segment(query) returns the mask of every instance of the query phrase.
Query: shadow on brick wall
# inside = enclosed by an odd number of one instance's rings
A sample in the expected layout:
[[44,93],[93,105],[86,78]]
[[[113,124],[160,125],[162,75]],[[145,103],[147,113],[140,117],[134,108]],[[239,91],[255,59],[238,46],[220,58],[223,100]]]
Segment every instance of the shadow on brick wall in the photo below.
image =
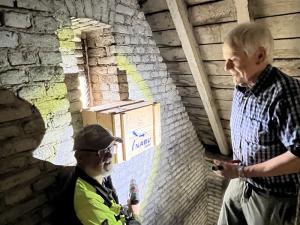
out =
[[69,173],[72,168],[70,167],[57,166],[45,160],[37,159],[33,157],[34,153],[39,147],[46,131],[45,124],[41,114],[36,107],[23,99],[15,96],[13,92],[0,87],[0,224],[4,225],[19,224],[17,225],[53,224],[52,219],[54,211],[54,204],[60,192]]

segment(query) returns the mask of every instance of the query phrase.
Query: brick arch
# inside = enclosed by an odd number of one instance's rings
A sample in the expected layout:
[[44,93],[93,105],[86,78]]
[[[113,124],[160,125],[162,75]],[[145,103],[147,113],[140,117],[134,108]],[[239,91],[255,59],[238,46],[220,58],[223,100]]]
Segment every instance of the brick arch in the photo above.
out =
[[[59,149],[66,149],[67,154],[63,153],[60,162],[70,163],[72,154],[72,137],[74,129],[70,126],[71,120],[69,103],[66,98],[67,90],[64,83],[64,72],[59,64],[61,59],[57,37],[54,33],[58,27],[63,27],[69,24],[71,16],[81,16],[80,10],[74,11],[71,4],[58,1],[19,1],[14,5],[10,5],[9,1],[0,2],[0,6],[11,7],[10,11],[5,9],[6,22],[0,25],[9,27],[6,31],[1,31],[1,53],[1,78],[0,85],[6,89],[0,89],[1,101],[0,140],[1,144],[0,169],[1,182],[0,187],[0,197],[1,201],[0,212],[0,224],[35,224],[50,221],[53,209],[50,203],[58,192],[52,185],[55,183],[59,167],[47,161],[56,162]],[[106,18],[97,13],[89,16],[109,23]],[[101,6],[103,1],[93,1],[97,6]],[[77,4],[77,10],[85,6]],[[61,8],[57,3],[62,3]],[[19,9],[14,12],[14,7]],[[88,17],[88,9],[87,14],[82,16]],[[112,21],[115,16],[111,15]]]
[[81,109],[110,102],[124,100],[128,100],[128,87],[126,71],[121,71],[117,61],[118,55],[116,51],[116,42],[111,26],[91,19],[83,18],[71,18],[71,26],[60,27],[57,32],[60,45],[60,50],[62,57],[62,65],[64,73],[64,80],[67,88],[69,99],[74,131],[77,132],[78,129],[82,127],[82,122],[80,118],[80,113]]
[[53,12],[55,17],[59,20],[61,25],[69,24],[68,18],[87,18],[92,19],[96,21],[112,25],[115,20],[116,4],[116,0],[103,1],[99,0],[77,1],[72,1],[67,0],[63,1],[55,1],[51,11]]
[[[95,105],[111,101],[128,99],[128,85],[126,77],[126,71],[117,69],[117,64],[115,56],[117,55],[116,48],[119,44],[114,42],[110,49],[106,48],[107,57],[101,59],[101,66],[97,66],[95,62],[96,57],[92,57],[89,61],[92,72],[91,76],[85,76],[91,71],[84,66],[80,57],[71,58],[70,54],[66,54],[61,50],[64,71],[67,88],[71,106],[70,107],[72,114],[73,127],[76,132],[81,126],[80,117],[78,113],[81,107]],[[77,34],[74,47],[77,48],[80,44],[78,37],[80,38],[80,33],[84,33],[84,39],[89,38],[98,30],[106,26],[110,34],[110,38],[114,38],[118,34],[120,39],[124,38],[120,35],[127,33],[126,29],[130,29],[130,33],[133,34],[133,30],[131,29],[128,21],[132,21],[133,16],[140,18],[141,16],[138,10],[139,6],[133,1],[124,1],[124,5],[115,0],[103,1],[99,0],[81,1],[66,1],[56,1],[48,8],[41,5],[36,6],[34,9],[45,10],[53,13],[53,17],[58,21],[58,37],[61,43],[71,40],[68,36],[66,40],[61,40],[59,31],[70,28]],[[76,61],[80,68],[77,70],[73,68],[67,69],[68,65],[64,65],[64,60]],[[76,81],[76,77],[80,77],[82,87],[83,85],[86,91],[82,93],[74,87],[74,83],[81,83]],[[78,95],[81,94],[81,98],[85,98],[90,104],[81,104]],[[121,40],[119,49],[122,52],[124,41],[128,44],[128,40]],[[96,78],[98,73],[104,70],[106,70],[101,78]],[[98,54],[101,50],[100,48],[96,49],[94,47],[91,52]],[[107,89],[108,80],[114,80],[110,84],[111,88]],[[108,66],[106,69],[102,66]],[[103,83],[100,82],[104,79]]]

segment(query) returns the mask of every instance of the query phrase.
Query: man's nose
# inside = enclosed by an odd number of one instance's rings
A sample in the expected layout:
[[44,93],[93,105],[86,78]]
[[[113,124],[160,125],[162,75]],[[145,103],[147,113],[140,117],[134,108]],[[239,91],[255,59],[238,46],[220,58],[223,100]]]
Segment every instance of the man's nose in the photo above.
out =
[[224,70],[227,71],[231,69],[233,67],[232,62],[231,60],[226,60],[224,67]]
[[105,153],[104,157],[105,159],[112,158],[113,154],[111,151],[109,151]]

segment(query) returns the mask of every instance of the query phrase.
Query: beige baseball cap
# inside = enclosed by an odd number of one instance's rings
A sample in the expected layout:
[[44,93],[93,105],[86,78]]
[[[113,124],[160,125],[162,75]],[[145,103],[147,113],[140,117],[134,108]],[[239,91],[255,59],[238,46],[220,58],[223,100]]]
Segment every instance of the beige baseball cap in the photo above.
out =
[[77,151],[75,150],[81,151],[79,150],[95,151],[95,152],[103,149],[103,150],[110,146],[113,141],[115,141],[121,143],[124,141],[120,138],[112,136],[112,135],[108,130],[97,124],[91,124],[93,125],[88,125],[82,128],[79,132],[75,137],[74,144],[74,150]]

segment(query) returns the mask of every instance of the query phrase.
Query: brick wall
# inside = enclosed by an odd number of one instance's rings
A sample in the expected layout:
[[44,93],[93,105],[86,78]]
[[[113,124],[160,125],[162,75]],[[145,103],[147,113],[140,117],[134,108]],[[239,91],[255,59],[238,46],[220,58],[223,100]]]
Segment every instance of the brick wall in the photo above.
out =
[[87,56],[89,63],[89,70],[92,83],[93,97],[94,101],[93,105],[103,104],[108,102],[124,100],[128,100],[128,92],[126,79],[122,77],[126,78],[126,74],[119,70],[117,66],[117,61],[115,56],[117,53],[115,49],[115,40],[110,27],[101,29],[97,29],[96,31],[86,32],[85,36],[87,41]]
[[222,206],[222,199],[225,191],[228,184],[228,180],[225,179],[216,175],[212,172],[207,171],[207,192],[208,196],[207,205],[208,218],[207,225],[216,225],[218,220],[221,204]]
[[[82,125],[80,111],[82,104],[78,87],[85,71],[81,40],[76,35],[76,31],[86,33],[91,74],[94,75],[93,66],[102,71],[96,80],[93,90],[100,93],[101,79],[108,73],[116,85],[109,91],[115,91],[119,96],[161,102],[162,142],[158,148],[149,150],[133,159],[117,166],[114,175],[116,185],[124,199],[128,189],[127,180],[120,177],[122,173],[137,177],[143,198],[142,203],[143,207],[142,216],[143,224],[206,224],[207,218],[206,207],[207,203],[206,186],[206,174],[203,162],[203,146],[200,144],[173,82],[168,73],[153,39],[151,31],[135,0],[85,1],[65,1],[1,0],[0,55],[0,85],[5,89],[1,91],[0,146],[9,146],[1,149],[0,158],[0,174],[1,178],[0,191],[0,224],[47,224],[52,212],[50,202],[55,193],[51,186],[54,182],[60,165],[72,164],[74,160],[72,151],[73,135]],[[83,27],[88,23],[90,28],[98,27],[99,23],[107,25],[110,29],[106,38],[91,38],[95,35],[105,36],[94,30],[87,30]],[[76,22],[86,24],[81,26],[72,25],[70,17],[81,18]],[[40,112],[36,115],[31,111],[33,103]],[[12,93],[24,99],[22,104]],[[105,41],[105,57],[102,43],[94,41]],[[102,99],[94,94],[97,104]],[[41,142],[34,137],[43,136]],[[93,39],[95,45],[89,43]],[[108,98],[114,99],[109,93]]]

